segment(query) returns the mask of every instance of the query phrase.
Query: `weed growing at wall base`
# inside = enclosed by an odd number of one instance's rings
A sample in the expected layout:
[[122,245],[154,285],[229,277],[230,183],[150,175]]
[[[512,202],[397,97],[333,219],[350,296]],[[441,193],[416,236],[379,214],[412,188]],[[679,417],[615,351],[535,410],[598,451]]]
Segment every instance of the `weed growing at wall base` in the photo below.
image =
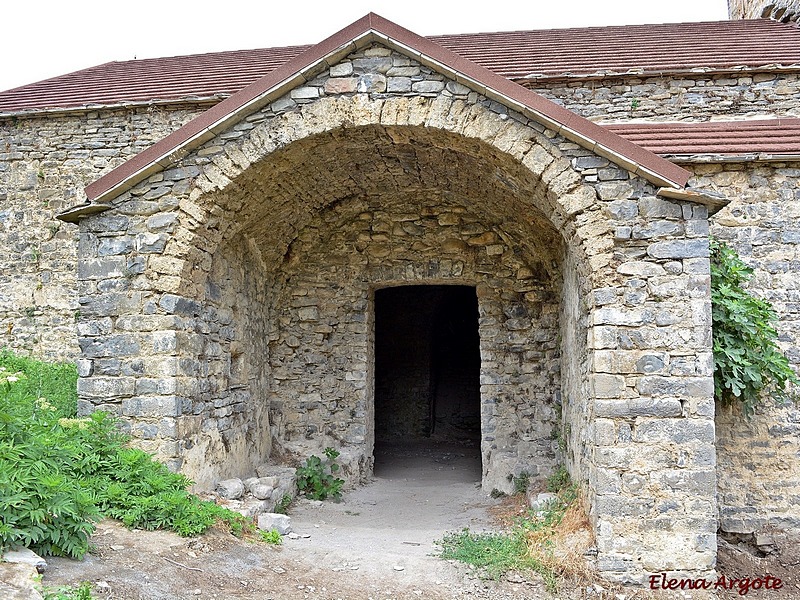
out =
[[326,458],[324,461],[316,455],[310,456],[306,461],[305,465],[296,470],[298,490],[307,497],[314,500],[324,500],[330,497],[338,501],[341,497],[341,490],[345,480],[334,477],[341,467],[334,461],[340,454],[332,448],[325,448],[324,453]]
[[555,541],[559,539],[566,527],[571,534],[578,530],[588,530],[584,507],[581,502],[576,486],[572,485],[565,469],[561,467],[547,481],[547,489],[558,494],[557,498],[543,510],[535,512],[529,510],[527,515],[518,519],[510,531],[501,533],[474,533],[467,529],[446,535],[439,543],[442,549],[441,557],[466,563],[478,568],[482,575],[495,579],[510,571],[532,571],[542,576],[549,591],[555,592],[558,585],[559,577],[565,575],[583,575],[584,564],[580,548],[573,543],[571,551],[577,548],[578,556],[574,552],[566,552],[559,556],[554,553]]
[[[186,536],[200,534],[218,521],[226,523],[235,534],[253,526],[242,516],[210,502],[204,502],[185,490],[190,483],[185,477],[171,472],[143,451],[126,447],[127,438],[119,433],[115,421],[102,412],[83,418],[75,418],[74,371],[3,353],[0,369],[0,535],[0,550],[22,545],[45,555],[64,555],[79,558],[86,553],[95,522],[103,516],[118,518],[128,526],[144,529],[166,528]],[[56,404],[38,393],[50,393]]]

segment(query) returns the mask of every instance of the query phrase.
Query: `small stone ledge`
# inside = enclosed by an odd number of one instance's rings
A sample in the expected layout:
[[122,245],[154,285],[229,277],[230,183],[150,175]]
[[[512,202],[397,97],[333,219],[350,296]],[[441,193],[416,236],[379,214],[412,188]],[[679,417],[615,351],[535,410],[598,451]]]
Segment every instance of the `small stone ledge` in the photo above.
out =
[[107,204],[93,203],[88,202],[83,204],[72,207],[56,215],[56,219],[64,222],[73,223],[78,223],[81,219],[91,215],[103,212],[112,208],[112,206]]
[[729,204],[730,200],[722,195],[706,191],[700,191],[692,188],[680,189],[663,187],[658,189],[657,195],[667,198],[693,202],[704,205],[708,208],[710,214],[714,214]]

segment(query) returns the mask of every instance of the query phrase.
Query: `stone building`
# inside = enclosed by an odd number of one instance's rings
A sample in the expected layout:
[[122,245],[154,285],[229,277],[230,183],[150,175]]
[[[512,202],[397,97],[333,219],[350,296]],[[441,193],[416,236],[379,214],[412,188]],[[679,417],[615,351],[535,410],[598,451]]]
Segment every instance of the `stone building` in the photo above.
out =
[[0,332],[2,345],[43,357],[78,360],[80,411],[103,409],[123,417],[135,442],[207,487],[222,477],[248,475],[262,462],[299,458],[331,445],[341,451],[351,484],[372,474],[375,444],[399,437],[475,438],[480,446],[484,490],[512,491],[514,476],[544,477],[562,462],[587,491],[597,540],[599,569],[610,579],[643,583],[647,574],[666,570],[700,576],[714,569],[717,534],[800,528],[798,464],[800,413],[794,406],[768,406],[751,421],[713,402],[708,234],[732,243],[757,272],[751,287],[777,307],[781,345],[798,367],[800,164],[800,31],[793,25],[766,20],[422,37],[371,14],[316,45],[108,64],[0,93]]

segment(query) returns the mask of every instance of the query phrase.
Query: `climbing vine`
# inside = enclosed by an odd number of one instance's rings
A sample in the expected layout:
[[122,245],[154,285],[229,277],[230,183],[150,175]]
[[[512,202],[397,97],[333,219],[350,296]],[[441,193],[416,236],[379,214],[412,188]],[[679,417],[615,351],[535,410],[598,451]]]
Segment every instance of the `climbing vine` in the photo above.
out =
[[780,402],[787,400],[787,383],[796,384],[800,383],[786,358],[776,344],[777,332],[774,326],[777,316],[769,302],[754,296],[742,287],[752,276],[753,270],[742,261],[734,250],[723,243],[711,239],[711,287],[715,396],[724,405],[740,404],[745,415],[749,417],[766,395]]

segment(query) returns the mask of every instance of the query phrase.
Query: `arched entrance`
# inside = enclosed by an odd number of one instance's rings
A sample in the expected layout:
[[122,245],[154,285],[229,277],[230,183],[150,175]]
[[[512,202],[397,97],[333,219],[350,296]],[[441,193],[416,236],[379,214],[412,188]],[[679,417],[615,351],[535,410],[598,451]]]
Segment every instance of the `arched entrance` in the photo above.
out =
[[[579,117],[543,105],[541,98],[523,106],[519,90],[478,92],[397,51],[365,42],[354,50],[344,46],[326,59],[346,62],[356,75],[347,80],[323,62],[241,103],[231,112],[213,111],[181,131],[181,144],[143,154],[136,181],[113,198],[113,206],[78,207],[75,214],[103,210],[81,223],[82,347],[87,364],[79,386],[84,406],[113,406],[129,421],[136,441],[207,486],[222,476],[248,474],[262,461],[299,460],[330,445],[339,449],[351,484],[371,474],[375,436],[374,289],[407,285],[474,286],[479,311],[482,486],[511,492],[513,476],[523,471],[541,478],[563,459],[575,479],[586,483],[597,533],[600,569],[621,579],[664,568],[703,570],[713,565],[714,509],[713,466],[691,457],[713,456],[713,405],[709,371],[707,243],[702,234],[707,212],[677,191],[678,202],[663,200],[653,182],[672,185],[683,175],[656,157],[605,138]],[[408,92],[389,87],[389,63],[419,73]],[[99,236],[128,237],[129,256],[101,256]],[[138,200],[152,191],[162,213],[152,219],[151,203]],[[685,548],[687,558],[676,559],[675,547]],[[125,170],[111,178],[125,184]],[[669,530],[657,527],[667,517]]]

